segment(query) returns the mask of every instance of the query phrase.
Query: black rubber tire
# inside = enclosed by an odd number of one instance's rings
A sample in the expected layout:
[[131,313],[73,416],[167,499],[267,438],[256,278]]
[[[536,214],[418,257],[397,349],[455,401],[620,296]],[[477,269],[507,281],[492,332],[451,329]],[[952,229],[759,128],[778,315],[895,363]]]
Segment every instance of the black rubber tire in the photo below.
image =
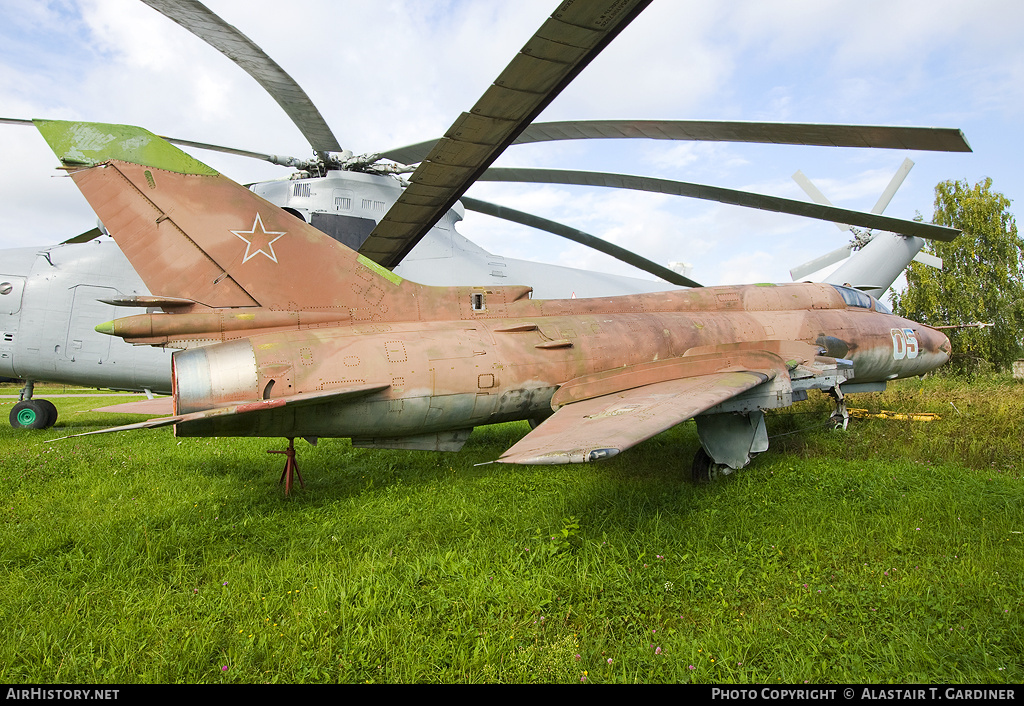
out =
[[708,483],[712,481],[716,475],[712,471],[714,463],[703,447],[702,445],[697,451],[694,456],[691,468],[691,475],[694,482],[701,483]]
[[693,480],[698,483],[713,483],[718,481],[725,476],[729,475],[734,472],[723,464],[716,464],[701,445],[694,457],[691,469],[691,476]]
[[42,404],[40,400],[25,400],[15,405],[10,414],[9,419],[12,427],[16,429],[45,429],[52,425],[56,418],[56,409],[53,410],[53,418],[52,422],[49,408]]
[[45,428],[50,428],[54,426],[58,417],[58,412],[56,407],[51,401],[44,399],[35,400],[47,411],[47,422]]

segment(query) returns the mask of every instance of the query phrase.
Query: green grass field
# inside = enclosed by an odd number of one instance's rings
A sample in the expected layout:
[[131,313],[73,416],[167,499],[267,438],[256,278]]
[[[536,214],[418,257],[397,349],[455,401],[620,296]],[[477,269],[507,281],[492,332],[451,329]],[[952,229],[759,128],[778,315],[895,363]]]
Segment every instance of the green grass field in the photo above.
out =
[[[851,406],[942,415],[938,422],[856,419],[845,433],[823,426],[830,405],[823,396],[769,416],[772,447],[747,469],[712,486],[694,486],[687,478],[698,441],[690,422],[603,463],[550,467],[476,465],[493,459],[528,430],[524,422],[477,429],[461,454],[358,450],[342,439],[295,443],[306,487],[285,498],[278,480],[284,457],[264,452],[285,447],[280,439],[175,439],[169,429],[43,442],[77,432],[137,420],[82,411],[111,401],[53,397],[62,415],[57,427],[43,432],[0,429],[0,515],[4,536],[0,553],[0,681],[52,683],[380,682],[1021,683],[1024,679],[1024,533],[1024,385],[1002,377],[966,383],[942,377],[891,384],[889,392],[852,398]],[[6,417],[15,401],[3,399],[0,409]]]

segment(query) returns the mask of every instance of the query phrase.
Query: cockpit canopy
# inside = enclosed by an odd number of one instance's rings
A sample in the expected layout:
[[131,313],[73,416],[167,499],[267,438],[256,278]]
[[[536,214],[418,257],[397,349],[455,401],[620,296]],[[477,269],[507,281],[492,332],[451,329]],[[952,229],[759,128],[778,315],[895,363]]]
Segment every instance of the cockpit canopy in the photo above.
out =
[[892,314],[891,310],[875,298],[865,293],[850,287],[832,284],[832,286],[839,292],[848,306],[875,310],[881,313]]

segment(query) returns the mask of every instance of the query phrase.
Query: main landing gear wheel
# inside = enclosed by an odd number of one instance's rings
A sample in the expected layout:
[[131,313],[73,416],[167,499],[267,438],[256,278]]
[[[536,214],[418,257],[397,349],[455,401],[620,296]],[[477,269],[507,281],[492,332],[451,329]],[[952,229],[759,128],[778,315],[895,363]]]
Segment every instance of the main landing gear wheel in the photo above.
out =
[[707,453],[703,447],[700,447],[694,457],[691,471],[693,481],[700,483],[709,483],[715,481],[728,474],[732,470],[723,464],[715,463]]
[[45,428],[50,428],[57,422],[58,412],[54,404],[48,400],[44,399],[34,400],[47,411],[48,417],[48,421]]
[[10,414],[9,420],[12,427],[16,429],[45,429],[51,427],[56,421],[58,415],[55,406],[47,400],[25,400],[15,405]]

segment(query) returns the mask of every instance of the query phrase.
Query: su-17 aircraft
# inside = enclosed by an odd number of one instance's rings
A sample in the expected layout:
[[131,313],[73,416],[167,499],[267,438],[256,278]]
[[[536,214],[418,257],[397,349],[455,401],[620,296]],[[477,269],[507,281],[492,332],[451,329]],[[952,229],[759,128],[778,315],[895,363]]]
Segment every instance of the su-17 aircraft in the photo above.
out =
[[[562,170],[465,168],[487,152],[487,139],[507,133],[510,144],[572,139],[668,139],[965,151],[970,149],[958,129],[697,121],[604,120],[533,123],[532,118],[647,2],[562,3],[469,115],[464,115],[446,138],[360,157],[344,151],[305,91],[249,38],[195,0],[144,0],[148,5],[192,32],[236,62],[270,93],[309,141],[316,155],[311,161],[168,138],[179,144],[240,154],[300,169],[291,179],[251,185],[255,192],[403,277],[426,284],[499,285],[510,282],[529,284],[541,299],[660,291],[663,283],[518,260],[486,252],[454,231],[464,207],[536,227],[591,246],[679,286],[699,286],[687,277],[571,227],[464,196],[446,211],[436,209],[436,223],[416,233],[409,229],[409,211],[432,201],[443,185],[469,174],[473,179],[568,183],[645,190],[724,201],[734,204],[893,230],[892,246],[883,257],[857,258],[874,287],[887,287],[877,262],[880,258],[894,277],[904,268],[903,255],[909,244],[924,242],[910,234],[941,238],[946,231],[924,224],[866,214],[715,187],[627,175]],[[0,252],[0,374],[28,380],[10,417],[15,427],[43,428],[57,421],[53,404],[33,397],[33,379],[158,392],[170,391],[170,354],[164,349],[122,346],[93,332],[93,323],[115,316],[111,302],[151,294],[113,242],[102,239],[84,243],[99,229],[57,246]],[[421,163],[413,178],[415,198],[405,197],[398,175]],[[152,309],[174,307],[177,302],[152,296],[148,301]],[[862,284],[860,277],[839,272],[835,281]],[[27,120],[0,118],[3,123],[31,124]],[[382,164],[381,157],[404,164]]]
[[845,393],[881,389],[887,380],[924,374],[949,360],[951,344],[942,332],[891,314],[874,298],[850,288],[814,283],[715,287],[592,299],[533,300],[528,286],[434,287],[408,281],[334,240],[141,128],[38,120],[38,127],[82,192],[166,312],[148,312],[103,323],[96,329],[135,344],[176,347],[172,360],[174,415],[114,430],[174,425],[177,436],[278,436],[287,438],[286,493],[296,472],[294,438],[350,437],[357,447],[459,450],[475,425],[527,419],[540,423],[496,461],[520,464],[580,463],[605,459],[683,421],[695,418],[702,446],[693,462],[694,478],[706,479],[744,467],[768,445],[763,411],[804,399],[811,388],[834,395],[841,415]]

